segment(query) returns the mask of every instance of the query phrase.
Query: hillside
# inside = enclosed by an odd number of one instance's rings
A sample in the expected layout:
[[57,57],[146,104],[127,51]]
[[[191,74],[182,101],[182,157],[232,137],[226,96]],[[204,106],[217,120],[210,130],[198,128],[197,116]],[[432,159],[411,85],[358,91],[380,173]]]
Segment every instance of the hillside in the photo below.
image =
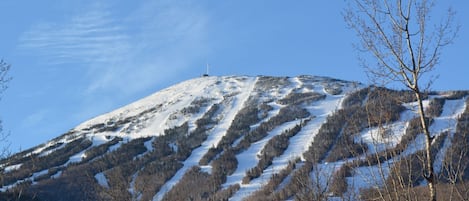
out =
[[[290,77],[267,77],[228,76],[195,78],[167,88],[124,107],[84,122],[66,133],[48,142],[0,161],[1,178],[0,183],[3,201],[21,195],[21,200],[214,200],[365,200],[379,197],[388,197],[392,201],[396,196],[403,200],[411,198],[422,199],[422,188],[425,184],[420,161],[424,145],[417,118],[415,99],[409,91],[397,91],[324,77],[306,76]],[[468,153],[469,145],[469,109],[467,105],[467,91],[425,93],[425,105],[431,125],[430,130],[436,139],[432,143],[440,189],[452,189],[455,201],[469,193],[466,183],[469,179]]]

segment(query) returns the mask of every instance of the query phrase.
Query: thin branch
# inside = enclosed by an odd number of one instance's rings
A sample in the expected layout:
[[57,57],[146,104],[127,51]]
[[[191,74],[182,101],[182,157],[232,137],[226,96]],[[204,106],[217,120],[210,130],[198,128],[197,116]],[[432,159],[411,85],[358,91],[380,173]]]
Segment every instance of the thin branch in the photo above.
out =
[[[394,56],[397,60],[399,64],[399,66],[409,69],[409,68],[405,63],[400,57],[393,47],[393,46],[383,28],[379,22],[377,20],[375,16],[371,15],[363,5],[357,0],[355,0],[359,6],[361,11],[365,13],[370,19],[375,27],[379,32],[379,34],[384,41],[387,49],[389,49]],[[394,69],[394,68],[389,69],[393,71],[396,72]]]

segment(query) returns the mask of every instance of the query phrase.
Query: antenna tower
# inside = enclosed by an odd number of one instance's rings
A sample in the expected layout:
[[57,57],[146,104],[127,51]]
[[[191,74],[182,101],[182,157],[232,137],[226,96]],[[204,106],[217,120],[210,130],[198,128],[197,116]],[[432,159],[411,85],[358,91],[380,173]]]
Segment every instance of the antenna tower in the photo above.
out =
[[206,67],[206,73],[202,75],[205,77],[209,76],[209,65],[207,62]]

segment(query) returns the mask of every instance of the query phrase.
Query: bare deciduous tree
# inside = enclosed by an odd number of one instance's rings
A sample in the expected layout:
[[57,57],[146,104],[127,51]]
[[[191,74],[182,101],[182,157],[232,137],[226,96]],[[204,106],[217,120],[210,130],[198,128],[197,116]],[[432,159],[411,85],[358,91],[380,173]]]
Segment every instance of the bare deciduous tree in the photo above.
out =
[[[372,77],[384,82],[398,81],[413,92],[417,99],[422,131],[425,136],[426,152],[424,177],[428,182],[429,193],[432,200],[436,200],[435,176],[430,149],[434,136],[428,131],[428,123],[423,105],[423,95],[425,91],[423,76],[434,69],[439,62],[442,48],[452,43],[458,31],[458,27],[454,26],[453,19],[455,14],[450,8],[445,19],[437,23],[431,20],[430,15],[431,11],[434,6],[434,1],[430,0],[354,0],[345,11],[344,16],[345,20],[351,28],[355,30],[360,40],[359,50],[372,55],[377,61],[377,65],[372,67],[362,60],[365,67]],[[428,85],[432,82],[428,81]]]
[[[0,97],[1,99],[1,94],[7,89],[8,83],[11,79],[12,78],[8,76],[8,73],[11,65],[7,63],[2,60],[0,60]],[[7,136],[8,138],[8,133],[5,133],[3,129],[2,122],[0,119],[0,141],[1,143],[5,143],[5,146],[1,146],[0,149],[0,158],[2,158],[6,156],[8,152],[9,148],[7,143],[6,145]]]

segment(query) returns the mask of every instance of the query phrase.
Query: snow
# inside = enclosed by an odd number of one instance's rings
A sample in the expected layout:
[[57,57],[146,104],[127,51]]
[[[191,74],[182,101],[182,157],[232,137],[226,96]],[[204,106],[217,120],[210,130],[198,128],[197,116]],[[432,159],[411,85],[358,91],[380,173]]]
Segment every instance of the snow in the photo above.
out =
[[[258,159],[255,157],[258,152],[265,144],[259,144],[263,142],[255,143],[246,151],[236,156],[239,163],[236,172],[228,177],[226,183],[222,186],[227,187],[236,183],[240,184],[240,189],[229,199],[234,201],[241,200],[259,189],[269,181],[271,177],[287,167],[289,161],[303,156],[303,153],[308,150],[309,147],[314,139],[314,137],[318,132],[321,126],[325,122],[328,115],[340,108],[341,103],[346,95],[342,94],[340,95],[327,95],[325,99],[314,103],[306,107],[314,118],[303,127],[301,131],[294,136],[290,138],[290,144],[281,156],[274,158],[271,166],[267,167],[259,178],[254,179],[248,184],[242,184],[242,180],[247,170],[257,165]],[[284,130],[285,123],[273,131],[262,141],[266,141],[271,138],[273,133],[279,134]],[[317,84],[313,86],[313,90],[319,93],[325,93],[324,86]],[[294,126],[302,120],[286,123]],[[348,92],[346,89],[344,92]],[[263,145],[260,148],[259,145]]]
[[49,170],[47,169],[41,171],[33,173],[32,176],[24,179],[19,180],[14,183],[9,185],[3,186],[0,188],[0,192],[4,192],[8,191],[8,190],[13,188],[22,183],[25,182],[31,181],[33,185],[36,184],[35,179],[38,177],[48,174]]
[[440,116],[441,117],[457,117],[465,111],[466,107],[466,98],[462,98],[464,99],[448,100],[446,100],[445,103],[442,113]]
[[101,172],[99,173],[94,176],[99,185],[105,188],[109,188],[109,186],[106,176],[104,175],[105,174]]
[[[404,104],[406,110],[400,114],[400,118],[395,122],[385,125],[381,127],[375,127],[366,129],[359,134],[354,140],[357,143],[363,143],[367,144],[369,153],[375,153],[383,151],[387,149],[395,147],[400,141],[406,130],[409,125],[409,121],[419,115],[416,113],[418,104],[416,102]],[[428,101],[423,105],[428,105]]]
[[[464,97],[463,99],[451,100],[446,100],[443,109],[442,114],[438,117],[434,118],[434,122],[430,125],[429,130],[432,135],[436,137],[440,135],[445,132],[449,132],[449,136],[445,140],[442,147],[437,154],[435,160],[434,167],[436,172],[440,171],[442,166],[442,162],[447,150],[450,145],[450,140],[454,134],[456,126],[457,119],[464,111],[466,107],[466,100]],[[416,153],[416,152],[425,148],[425,137],[423,134],[419,134],[414,141],[409,144],[406,150],[400,155],[407,156]]]
[[[202,118],[206,112],[211,108],[209,107],[205,107],[205,110],[201,109],[198,113],[193,115],[191,120],[189,121],[188,125],[189,129],[188,132],[190,133],[194,131],[197,127],[196,122],[196,120]],[[177,124],[180,125],[182,124]]]
[[[305,125],[300,132],[291,138],[290,139],[290,144],[283,154],[279,157],[275,157],[270,167],[268,167],[260,177],[250,182],[253,183],[257,183],[256,188],[252,188],[251,191],[243,194],[250,194],[259,189],[261,185],[267,183],[272,175],[278,173],[283,169],[287,167],[289,161],[299,157],[303,158],[303,153],[308,150],[316,135],[319,131],[321,125],[325,123],[327,117],[340,108],[341,104],[345,95],[328,95],[325,100],[319,101],[313,104],[307,108],[314,118]],[[338,162],[336,163],[330,163],[324,164],[318,167],[319,172],[312,172],[313,179],[319,173],[327,178],[328,178],[345,162]],[[233,200],[241,200],[243,196],[233,197]],[[323,178],[318,178],[323,182],[323,186],[326,186]],[[316,90],[323,91],[322,89],[316,88]],[[290,179],[286,178],[284,182],[288,181]]]
[[118,119],[125,116],[136,116],[142,112],[148,109],[154,108],[163,103],[172,103],[177,102],[178,99],[187,94],[200,94],[198,93],[190,93],[193,92],[197,92],[200,86],[214,85],[217,80],[217,77],[203,77],[205,78],[192,79],[173,86],[160,91],[140,100],[126,106],[113,111],[106,114],[101,115],[92,119],[81,124],[74,129],[78,130],[82,130],[90,127],[90,126],[105,122],[110,119]]
[[90,134],[87,136],[92,142],[92,147],[98,146],[106,143],[112,140],[113,140],[113,136],[111,139],[110,135],[111,137],[113,133],[111,132],[102,132],[104,133],[94,134]]
[[12,171],[17,170],[22,166],[21,162],[20,164],[11,165],[4,168],[3,173],[8,173]]
[[359,193],[361,189],[364,189],[372,187],[378,187],[383,186],[385,179],[389,176],[390,167],[392,166],[393,160],[389,160],[379,165],[360,167],[354,169],[352,177],[347,177],[347,182],[349,186],[349,191],[356,192],[354,193]]
[[399,143],[407,128],[409,123],[405,121],[400,120],[396,122],[388,125],[385,125],[381,128],[375,127],[361,132],[359,136],[355,138],[355,142],[358,143],[362,142],[368,145],[368,152],[375,153],[383,151],[387,149],[395,147]]
[[332,178],[335,172],[339,170],[346,162],[347,161],[338,161],[334,162],[328,162],[317,164],[317,166],[314,166],[312,172],[311,170],[310,176],[313,181],[314,182],[318,184],[320,188],[326,190],[331,182],[332,182]]
[[[262,123],[266,122],[272,118],[273,117],[279,114],[280,110],[283,106],[275,102],[271,102],[267,104],[273,108],[266,114],[268,115],[259,122],[255,124],[250,126],[251,130],[255,129],[261,125]],[[236,140],[235,141],[232,145],[234,147],[238,146],[238,144],[244,139],[244,135]],[[286,95],[283,93],[279,94],[276,95]]]
[[149,140],[144,142],[144,147],[145,145],[146,150],[145,152],[138,155],[134,157],[134,160],[142,157],[146,154],[153,151],[154,149],[153,145],[152,144],[155,138],[154,136],[153,138],[152,138]]
[[446,152],[451,144],[452,139],[456,130],[457,118],[465,111],[466,107],[466,99],[449,100],[446,100],[444,106],[442,113],[439,117],[435,118],[434,122],[430,128],[430,132],[435,133],[441,133],[446,131],[450,132],[443,143],[443,147],[438,152],[434,161],[434,168],[436,173],[441,172],[443,164],[442,163],[446,154]]
[[175,152],[179,151],[178,150],[178,147],[176,143],[170,143],[169,145],[171,149]]
[[[153,200],[161,200],[166,192],[167,192],[175,185],[176,185],[188,169],[195,165],[198,165],[198,163],[207,150],[213,146],[216,146],[225,134],[239,110],[241,110],[244,104],[247,100],[251,94],[257,81],[257,78],[249,78],[241,83],[233,78],[232,83],[238,85],[239,94],[235,95],[232,100],[231,105],[227,105],[223,104],[220,109],[224,110],[223,114],[225,114],[223,119],[213,128],[208,136],[207,140],[204,141],[201,146],[192,151],[192,152],[188,159],[185,160],[182,168],[168,181],[161,187],[159,192],[154,196]],[[215,95],[219,95],[223,94],[219,92],[215,92],[212,97],[216,97]],[[228,88],[225,87],[219,87],[223,91]],[[234,85],[228,85],[229,88],[233,88]],[[197,88],[197,85],[192,86]]]
[[132,177],[132,179],[130,183],[130,187],[128,189],[129,192],[132,196],[132,200],[136,201],[141,200],[142,193],[138,192],[135,191],[135,186],[136,180],[138,176],[138,170]]
[[154,137],[144,143],[144,145],[146,148],[148,152],[150,152],[154,150],[154,148],[152,144],[155,138]]
[[446,154],[446,152],[451,144],[451,141],[452,135],[446,137],[443,143],[443,146],[439,151],[435,157],[434,164],[434,170],[436,174],[440,173],[443,167],[443,162],[445,158]]
[[[242,85],[256,79],[248,77],[203,77],[186,81],[163,90],[131,104],[106,114],[97,117],[79,125],[73,130],[86,130],[92,126],[104,122],[115,122],[130,117],[137,117],[130,122],[124,125],[121,131],[115,132],[113,136],[125,137],[132,139],[163,134],[165,129],[181,125],[188,121],[190,130],[195,129],[195,121],[204,115],[212,104],[221,102],[225,96],[241,92],[245,89]],[[192,102],[201,98],[208,98],[209,103],[196,114],[183,114],[179,111],[192,103]]]
[[72,163],[77,163],[81,162],[85,157],[86,159],[86,154],[84,153],[88,150],[86,149],[70,157],[69,161],[68,161],[63,165],[66,166]]
[[[292,174],[288,174],[284,179],[278,186],[277,189],[282,189],[288,185],[291,181],[292,177]],[[302,168],[304,164],[303,162],[300,162],[295,164],[295,168],[290,172],[294,172]]]
[[[281,124],[268,133],[266,137],[254,143],[246,150],[236,155],[238,166],[233,175],[228,175],[226,183],[221,186],[225,188],[234,184],[240,184],[240,189],[229,200],[241,200],[258,190],[269,181],[271,177],[286,168],[291,160],[302,157],[312,143],[322,124],[326,122],[328,116],[339,109],[348,93],[364,86],[339,82],[330,83],[325,79],[303,79],[299,77],[289,78],[287,86],[270,87],[265,91],[256,90],[255,86],[258,78],[250,77],[203,77],[181,83],[160,91],[134,103],[94,118],[81,124],[71,131],[71,134],[49,142],[37,148],[28,155],[37,154],[44,156],[62,148],[70,142],[84,136],[91,140],[92,146],[70,157],[66,163],[56,167],[65,167],[70,164],[82,161],[86,156],[86,150],[109,142],[116,137],[124,139],[111,147],[107,152],[112,152],[131,140],[143,137],[154,137],[144,143],[147,151],[135,157],[137,158],[153,150],[152,143],[156,136],[164,134],[164,130],[188,123],[190,133],[196,128],[196,122],[215,104],[219,104],[219,109],[215,116],[220,122],[208,131],[208,136],[201,146],[193,150],[191,154],[183,163],[183,167],[161,187],[160,191],[154,195],[153,200],[161,200],[166,192],[176,185],[190,168],[197,165],[204,154],[212,147],[217,145],[226,133],[236,115],[243,107],[251,96],[257,96],[261,102],[267,102],[273,109],[259,122],[250,128],[254,129],[278,114],[283,105],[275,101],[293,92],[303,93],[312,92],[325,94],[327,98],[302,106],[311,113],[310,119],[300,132],[290,138],[289,145],[282,155],[274,158],[271,166],[267,167],[259,177],[252,180],[247,184],[241,184],[246,171],[256,166],[259,161],[257,157],[271,138],[282,133],[285,129],[290,129],[306,119],[300,119]],[[354,141],[366,143],[369,148],[367,154],[378,152],[398,145],[408,126],[408,121],[417,116],[417,102],[403,104],[406,108],[397,121],[380,128],[368,128],[357,134]],[[423,149],[425,140],[423,135],[419,134],[397,158],[386,161],[379,165],[354,169],[347,181],[351,188],[348,193],[355,193],[364,188],[377,187],[382,185],[394,161]],[[448,131],[448,136],[436,156],[434,167],[437,172],[441,171],[444,157],[454,134],[458,118],[466,108],[466,99],[446,100],[441,115],[435,118],[429,128],[434,137]],[[332,176],[347,160],[318,164],[311,173],[312,178],[318,180],[324,187]],[[48,169],[34,173],[31,177],[20,180],[15,183],[1,187],[0,191],[5,191],[25,181],[30,181],[34,183],[35,179],[48,173]],[[197,112],[188,114],[182,112],[183,108],[191,106],[193,102],[201,99],[207,100]],[[134,199],[139,200],[140,193],[135,191],[135,180],[138,174],[138,170],[133,176],[128,190]],[[99,185],[109,189],[108,180],[102,171],[94,176]],[[328,83],[336,87],[341,87],[342,94],[334,95],[327,92]],[[20,169],[22,164],[8,165],[4,164],[6,173]],[[116,126],[115,130],[102,131],[102,128],[90,128],[103,123],[107,126]],[[212,166],[201,166],[202,171],[210,173]],[[280,186],[286,185],[292,176],[288,174]],[[50,178],[59,178],[63,171],[59,171]],[[430,100],[424,100],[424,107],[428,107]],[[243,138],[238,138],[233,145],[237,145]],[[177,150],[177,145],[169,144],[173,149]],[[115,122],[124,122],[119,125],[114,125]],[[360,159],[365,156],[360,157],[348,160]],[[297,169],[303,163],[298,163]]]
[[[255,124],[250,126],[251,129],[254,129],[258,127],[263,123],[268,121],[269,120],[273,117],[279,114],[281,108],[283,108],[283,106],[282,105],[275,102],[271,102],[267,104],[273,108],[269,111],[268,110],[266,117],[265,117],[259,122]],[[235,146],[240,142],[238,142],[233,145]]]
[[[395,161],[424,149],[425,147],[425,137],[423,134],[419,134],[414,141],[412,141],[402,153],[394,158],[377,165],[372,166],[355,168],[352,177],[348,177],[347,181],[350,187],[349,192],[359,193],[361,188],[362,189],[382,186],[384,181],[388,177],[390,168]],[[447,150],[450,145],[451,139],[455,131],[457,119],[464,111],[466,107],[466,99],[459,99],[457,100],[446,100],[444,105],[442,114],[438,117],[435,118],[429,129],[433,136],[438,136],[445,132],[449,131],[449,135],[445,140],[442,147],[436,155],[434,166],[436,173],[440,172],[442,168],[442,163]],[[416,103],[412,103],[404,105],[409,108],[408,109],[407,114],[405,113],[401,115],[401,119],[390,125],[402,124],[405,120],[406,122],[418,114],[408,113],[411,111],[415,111]],[[370,146],[376,145],[377,141],[381,143],[386,142],[386,140],[380,139],[367,144]],[[371,132],[366,131],[367,135],[362,133],[362,138],[367,142],[364,138],[372,136]],[[428,105],[429,101],[428,100],[424,102],[424,107]],[[391,144],[396,144],[394,140]],[[377,147],[375,150],[379,150]]]
[[[79,135],[74,135],[76,136],[70,135],[64,135],[63,137],[57,140],[53,140],[49,142],[44,145],[38,147],[33,151],[25,155],[24,157],[26,157],[30,156],[34,154],[40,154],[40,156],[45,156],[55,151],[64,147],[64,145],[68,144],[68,143],[73,141],[79,138]],[[63,144],[53,149],[47,151],[43,151],[58,144],[61,143]]]
[[27,178],[25,179],[19,180],[14,183],[9,185],[3,186],[0,188],[0,192],[5,192],[11,189],[24,182],[30,181],[31,179],[32,178]]
[[40,171],[33,174],[32,177],[33,178],[39,177],[45,175],[49,173],[49,170],[47,169]]
[[[123,141],[119,141],[119,142],[113,145],[108,148],[108,152],[112,152],[116,150],[120,147],[121,147],[124,142],[123,143],[124,139]],[[128,139],[125,141],[129,141]]]
[[313,141],[321,126],[326,121],[327,117],[340,108],[342,100],[343,102],[344,95],[336,95],[332,96],[328,95],[325,100],[318,101],[305,108],[310,112],[312,117],[314,117],[297,135],[293,136],[290,140],[290,145],[286,152],[287,156],[301,156],[302,158],[302,153],[308,150],[309,147]]
[[465,109],[465,99],[459,99],[455,100],[446,100],[443,109],[442,114],[438,117],[434,118],[434,121],[428,130],[432,133],[441,133],[447,131],[454,132],[456,127],[457,117],[458,119],[459,115],[463,113]]
[[38,155],[41,157],[46,156],[53,152],[62,148],[66,145],[64,142],[63,144],[56,148],[50,150],[39,152],[42,153]]
[[420,150],[423,150],[425,147],[425,136],[422,134],[418,134],[413,141],[408,144],[406,149],[400,154],[403,156],[408,156],[413,154]]
[[58,171],[57,173],[51,176],[51,178],[55,179],[59,178],[62,174],[62,171]]
[[269,132],[267,136],[260,140],[256,142],[251,144],[249,148],[240,154],[236,155],[238,162],[238,166],[235,172],[227,177],[227,181],[223,186],[228,187],[237,183],[241,185],[241,189],[237,192],[243,194],[243,190],[246,188],[250,188],[254,185],[258,185],[253,183],[245,185],[241,183],[242,179],[245,175],[246,171],[254,167],[258,164],[259,160],[258,156],[264,147],[271,138],[282,133],[286,130],[294,128],[296,125],[301,123],[302,119],[298,120],[285,123],[277,127],[273,130]]

